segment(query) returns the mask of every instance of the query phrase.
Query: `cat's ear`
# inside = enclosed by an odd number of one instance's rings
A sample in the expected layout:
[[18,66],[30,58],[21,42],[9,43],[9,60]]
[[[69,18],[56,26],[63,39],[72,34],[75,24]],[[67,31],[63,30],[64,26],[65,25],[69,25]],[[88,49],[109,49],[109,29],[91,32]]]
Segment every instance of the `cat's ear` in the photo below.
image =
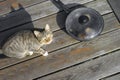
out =
[[46,23],[45,30],[46,31],[50,31],[50,26],[47,24]]
[[34,33],[36,37],[41,34],[40,33],[40,32],[35,30]]

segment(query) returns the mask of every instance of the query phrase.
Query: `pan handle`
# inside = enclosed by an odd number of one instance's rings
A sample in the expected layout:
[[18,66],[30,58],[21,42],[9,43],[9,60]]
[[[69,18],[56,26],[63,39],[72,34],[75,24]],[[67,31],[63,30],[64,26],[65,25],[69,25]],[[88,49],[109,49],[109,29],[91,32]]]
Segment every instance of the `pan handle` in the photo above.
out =
[[52,0],[61,7],[66,13],[70,13],[69,7],[68,9],[60,0]]

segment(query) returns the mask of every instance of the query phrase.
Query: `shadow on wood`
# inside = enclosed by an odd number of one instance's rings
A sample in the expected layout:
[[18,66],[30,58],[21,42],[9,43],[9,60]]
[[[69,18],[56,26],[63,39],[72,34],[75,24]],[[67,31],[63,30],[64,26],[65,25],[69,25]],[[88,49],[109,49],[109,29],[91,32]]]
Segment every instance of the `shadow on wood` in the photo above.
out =
[[[33,22],[31,21],[31,17],[28,12],[26,12],[24,8],[23,9],[22,5],[18,4],[19,6],[19,10],[15,10],[11,5],[11,12],[8,14],[0,17],[0,48],[2,48],[2,46],[9,37],[13,34],[22,30],[28,29],[33,30],[34,28],[33,24],[31,23],[28,24],[30,25],[23,27],[25,26],[20,26],[26,24],[27,22],[26,23],[26,18],[25,18],[26,16],[29,21],[29,22]],[[0,59],[5,58],[7,58],[5,55],[1,54],[0,55]],[[22,21],[23,24],[20,24],[19,23],[19,21]],[[19,24],[20,25],[14,26],[12,25],[16,25],[14,24]]]
[[70,12],[74,10],[78,8],[85,7],[84,5],[75,3],[69,4],[65,4],[65,6],[71,11],[68,13],[67,13],[64,11],[63,10],[59,5],[54,2],[54,0],[51,0],[54,5],[59,9],[59,13],[58,11],[56,18],[57,23],[60,28],[61,29],[68,34],[65,28],[65,24],[67,16],[68,16]]

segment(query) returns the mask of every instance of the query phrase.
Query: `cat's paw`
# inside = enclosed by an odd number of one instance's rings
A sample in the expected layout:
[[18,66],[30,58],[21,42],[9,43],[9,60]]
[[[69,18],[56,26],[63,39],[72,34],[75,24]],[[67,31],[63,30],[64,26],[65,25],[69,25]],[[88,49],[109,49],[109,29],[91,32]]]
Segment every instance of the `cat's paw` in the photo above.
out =
[[33,51],[29,51],[29,54],[30,56],[33,55]]
[[48,52],[47,51],[42,55],[44,56],[48,56]]

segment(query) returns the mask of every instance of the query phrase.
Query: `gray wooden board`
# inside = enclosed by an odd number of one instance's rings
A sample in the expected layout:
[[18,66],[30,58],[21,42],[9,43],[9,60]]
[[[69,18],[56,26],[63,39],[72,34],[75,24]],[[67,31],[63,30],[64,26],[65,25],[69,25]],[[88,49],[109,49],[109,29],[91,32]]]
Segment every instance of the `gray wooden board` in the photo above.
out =
[[[106,54],[117,49],[120,49],[120,38],[119,33],[120,35],[120,29],[113,31],[109,33],[102,35],[98,37],[93,40],[86,42],[79,43],[65,48],[60,50],[55,51],[51,53],[50,54],[48,57],[39,56],[33,59],[20,63],[10,67],[6,68],[2,70],[0,70],[0,80],[31,80],[33,78],[39,77],[55,71],[68,67],[72,65],[74,65],[80,63],[98,56]],[[115,67],[114,68],[116,71],[115,66],[117,67],[117,65],[114,65],[118,63],[117,60],[116,61],[111,63],[111,61],[118,58],[114,57],[116,58],[110,59],[111,67],[108,68],[112,70],[113,71],[111,68]],[[89,73],[92,74],[88,76],[90,76],[93,74]],[[88,78],[87,75],[86,78]],[[106,64],[108,65],[107,63],[104,64]],[[48,79],[43,79],[46,80]]]
[[[2,16],[1,15],[0,22],[0,31],[1,31],[12,28],[13,27],[17,27],[15,26],[21,25],[27,22],[30,22],[43,17],[54,14],[60,11],[59,10],[51,1],[47,1],[45,2],[44,2],[40,4],[34,5],[34,6],[19,10],[17,10],[12,13]],[[91,3],[86,4],[86,6],[88,6],[92,8],[97,10],[98,11],[102,14],[105,14],[111,12],[111,10],[107,2],[105,1],[107,0],[101,0],[103,1],[98,0],[96,1],[95,1],[90,4]],[[77,1],[79,0],[74,0],[74,2],[72,0],[73,4],[75,2],[78,3],[82,3],[80,4],[87,2],[85,3],[92,1],[90,0],[81,0]],[[69,0],[65,0],[67,5],[68,2],[69,4]],[[105,8],[100,8],[103,7]],[[100,4],[102,5],[99,5]]]
[[[1,8],[0,14],[1,13],[0,15],[6,14],[10,12],[11,12],[11,10],[10,6],[14,5],[13,6],[17,11],[19,8],[17,4],[20,3],[22,5],[24,5],[22,6],[27,8],[25,9],[29,11],[30,10],[32,10],[30,9],[37,11],[35,10],[39,10],[37,12],[40,10],[46,10],[48,8],[53,8],[54,10],[55,6],[51,3],[51,0],[45,0],[47,1],[43,0],[24,0],[26,1],[22,0],[8,0],[10,1],[2,2],[0,4],[2,5],[0,6]],[[60,0],[66,4],[69,3],[78,3],[83,4],[87,2],[94,1],[92,0],[73,0],[75,1],[71,0]],[[29,5],[28,6],[28,7],[25,6]],[[44,3],[41,3],[42,2]],[[37,3],[39,4],[36,4]]]
[[100,79],[101,80],[120,80],[120,73],[118,74],[116,74],[106,78]]
[[4,0],[0,0],[0,2],[6,1]]
[[[54,32],[54,41],[52,42],[53,43],[45,47],[46,50],[50,52],[51,51],[53,51],[72,44],[79,42],[77,41],[76,40],[72,38],[63,31],[61,29],[60,31]],[[105,27],[103,32],[101,33],[105,33],[113,30],[118,29],[120,28],[119,24],[116,19],[114,15],[113,14],[112,12],[111,14],[110,14],[103,16],[103,17],[105,21]],[[1,58],[0,61],[1,65],[0,63],[0,69],[5,67],[11,65],[18,63],[31,58],[35,57],[37,55],[33,55],[33,56],[25,58],[26,59],[22,59],[18,60],[13,58]],[[50,24],[51,23],[55,21],[50,18],[52,17],[50,17],[43,20],[48,20]],[[51,28],[54,29],[55,27],[60,28],[55,24],[57,23],[53,23],[53,24],[50,25],[52,26],[56,26]],[[24,26],[22,27],[25,27],[30,26],[28,25]],[[18,29],[20,28],[15,28]]]
[[120,23],[120,0],[108,0],[109,3],[114,12],[116,16]]
[[1,12],[0,16],[1,15],[11,12],[11,6],[13,6],[15,10],[18,10],[19,9],[18,4],[19,2],[23,7],[27,8],[26,7],[32,6],[39,3],[46,1],[48,0],[2,0],[4,1],[0,2],[0,14]]
[[[37,80],[99,80],[101,78],[109,75],[120,71],[120,51],[117,52],[111,53],[105,56],[98,58],[94,60],[89,61],[85,63],[75,66],[59,72],[51,75],[49,75],[40,79]],[[112,78],[114,79],[105,79],[108,80],[120,80],[120,78],[118,79]]]

